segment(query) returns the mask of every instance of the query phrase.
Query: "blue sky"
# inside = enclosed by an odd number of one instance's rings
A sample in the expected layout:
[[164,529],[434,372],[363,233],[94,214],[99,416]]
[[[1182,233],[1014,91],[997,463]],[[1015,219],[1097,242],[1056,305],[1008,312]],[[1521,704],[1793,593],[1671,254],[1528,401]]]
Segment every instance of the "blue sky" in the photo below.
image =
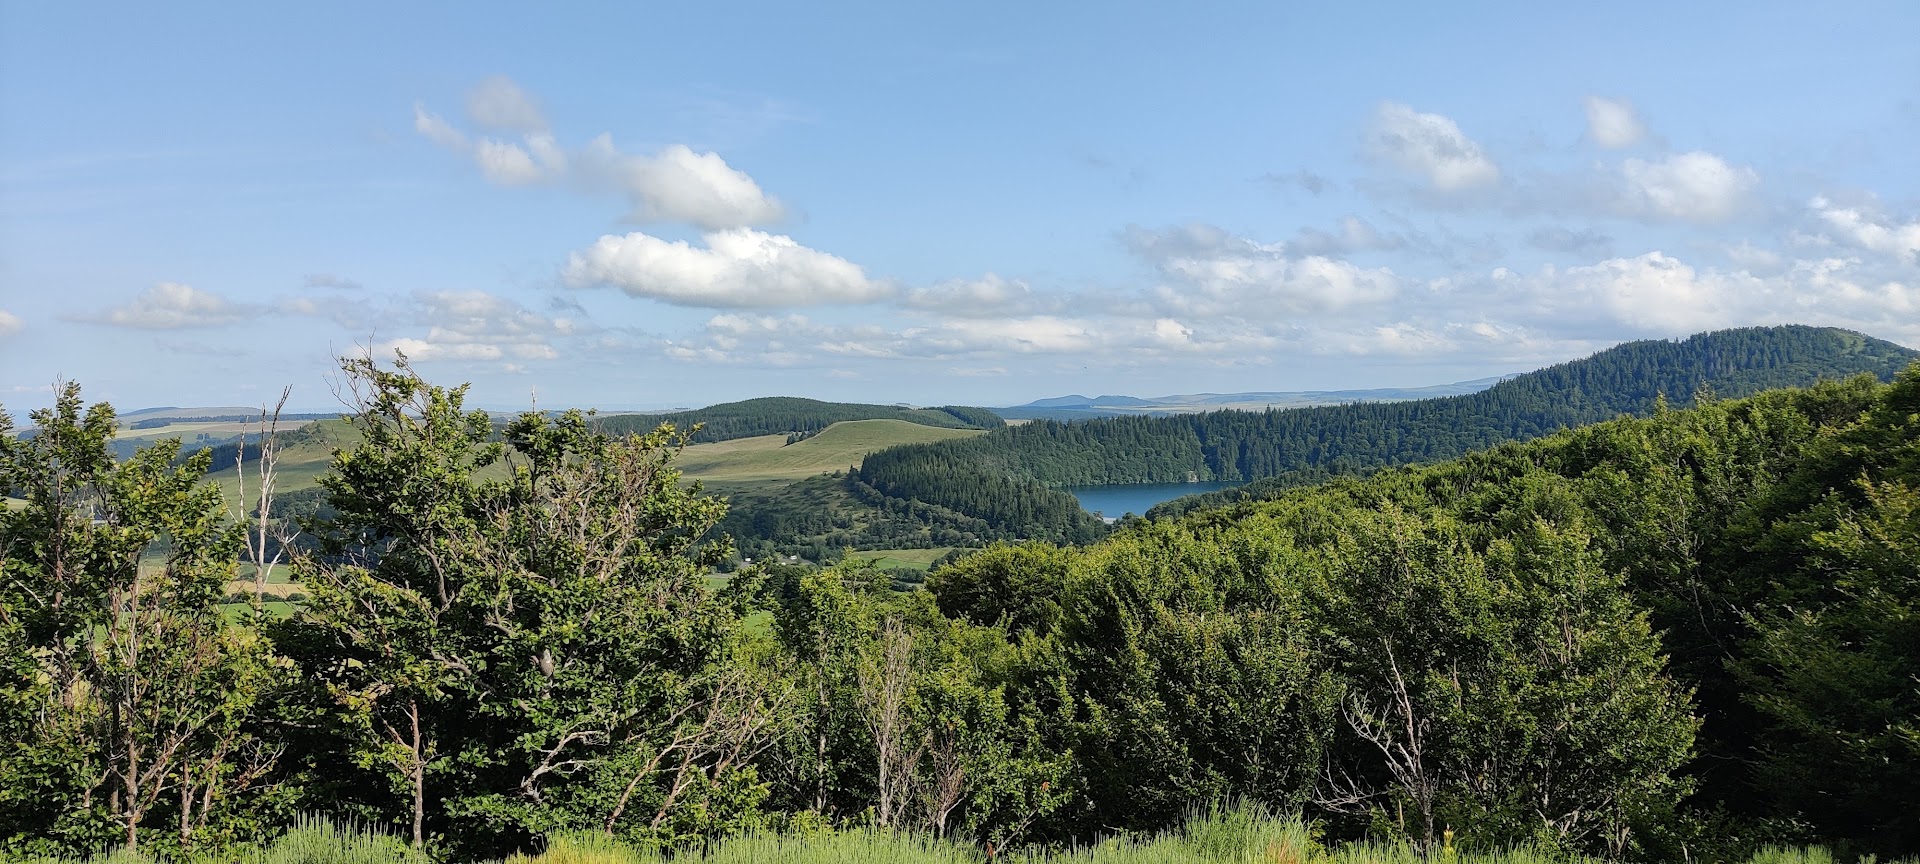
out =
[[1882,3],[1340,4],[830,4],[570,4],[338,4],[308,8],[25,3],[0,1],[0,406],[43,405],[51,382],[72,379],[119,406],[253,404],[291,383],[299,409],[328,410],[330,357],[364,348],[405,351],[435,381],[471,381],[479,404],[653,408],[777,394],[886,402],[1008,404],[1069,392],[1141,394],[1420,385],[1536,368],[1622,341],[1749,324],[1835,323],[1920,348],[1920,4]]

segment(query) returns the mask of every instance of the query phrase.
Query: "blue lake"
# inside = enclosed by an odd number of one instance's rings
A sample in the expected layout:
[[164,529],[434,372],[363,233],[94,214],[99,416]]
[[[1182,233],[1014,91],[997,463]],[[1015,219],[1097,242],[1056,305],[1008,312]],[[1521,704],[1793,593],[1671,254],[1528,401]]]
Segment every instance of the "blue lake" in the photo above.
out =
[[1118,518],[1129,512],[1142,515],[1155,505],[1179,497],[1230,488],[1242,484],[1230,482],[1200,482],[1196,483],[1131,484],[1098,486],[1062,487],[1077,498],[1084,509],[1111,518]]

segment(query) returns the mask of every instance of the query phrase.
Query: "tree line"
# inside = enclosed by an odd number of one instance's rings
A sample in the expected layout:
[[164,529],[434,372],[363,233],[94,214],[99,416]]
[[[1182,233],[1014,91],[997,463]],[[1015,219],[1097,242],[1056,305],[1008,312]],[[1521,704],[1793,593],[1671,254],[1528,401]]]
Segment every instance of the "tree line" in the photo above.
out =
[[[866,482],[985,517],[988,511],[971,509],[983,497],[974,486],[1028,495],[1022,484],[1062,486],[1283,479],[1272,488],[1397,465],[1436,461],[1507,441],[1532,439],[1562,429],[1648,411],[1662,395],[1681,406],[1702,390],[1731,397],[1867,372],[1887,380],[1920,354],[1888,342],[1839,329],[1787,326],[1716,331],[1678,341],[1652,340],[1622,344],[1587,358],[1520,375],[1478,393],[1433,399],[1264,411],[1222,411],[1173,416],[1108,418],[1071,422],[1039,420],[968,439],[904,446],[868,456],[861,471]],[[1068,523],[1034,524],[1034,536],[1063,536],[1074,530]],[[1226,491],[1207,501],[1223,504],[1242,493]],[[1037,519],[1055,515],[1053,510],[1029,511]]]
[[183,857],[270,835],[303,812],[386,826],[461,861],[501,855],[571,830],[671,848],[730,833],[861,825],[971,839],[986,848],[1080,842],[1107,831],[1163,829],[1205,801],[1244,800],[1313,818],[1330,839],[1369,837],[1430,851],[1528,846],[1641,860],[1726,859],[1770,841],[1821,839],[1887,855],[1919,852],[1920,694],[1914,687],[1920,536],[1920,365],[1886,385],[1867,377],[1615,420],[1436,464],[1349,478],[1183,518],[1132,523],[1096,545],[1003,544],[939,565],[922,590],[902,591],[871,566],[755,567],[710,585],[724,504],[681,482],[672,465],[684,431],[609,437],[579,414],[525,414],[504,427],[408,369],[357,359],[344,366],[360,410],[324,484],[328,497],[288,564],[310,599],[289,616],[219,602],[252,548],[204,476],[206,455],[176,465],[177,444],[159,444],[119,463],[106,454],[114,416],[67,387],[25,440],[0,427],[0,484],[23,503],[0,514],[0,842],[11,853],[86,851],[111,843]]
[[874,419],[896,419],[939,428],[992,429],[1004,426],[1004,420],[987,409],[962,406],[926,408],[826,402],[794,397],[768,397],[721,404],[695,410],[665,413],[608,415],[597,419],[599,429],[614,435],[648,432],[664,423],[683,429],[696,429],[688,440],[695,444],[769,435],[810,436],[837,422]]

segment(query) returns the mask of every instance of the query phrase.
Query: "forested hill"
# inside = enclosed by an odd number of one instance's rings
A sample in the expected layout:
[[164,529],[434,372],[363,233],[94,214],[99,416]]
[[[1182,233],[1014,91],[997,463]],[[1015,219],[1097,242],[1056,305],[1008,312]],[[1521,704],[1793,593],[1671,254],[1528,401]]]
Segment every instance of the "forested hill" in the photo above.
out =
[[1585,358],[1519,376],[1477,393],[1436,399],[1256,412],[1227,411],[1181,416],[1101,419],[1069,423],[1038,421],[966,440],[898,448],[868,456],[859,479],[891,496],[915,499],[978,514],[980,490],[1009,478],[1050,485],[1089,485],[1273,478],[1305,479],[1448,458],[1506,441],[1530,439],[1571,427],[1652,410],[1660,396],[1679,407],[1704,390],[1725,398],[1867,373],[1888,381],[1920,353],[1850,331],[1801,325],[1716,331],[1677,341],[1653,340],[1627,343]]
[[720,404],[694,410],[656,414],[613,415],[599,420],[602,429],[612,434],[650,431],[665,422],[684,430],[698,424],[702,427],[691,439],[695,444],[766,435],[790,434],[809,435],[841,421],[893,419],[942,428],[992,429],[1004,426],[1002,418],[985,408],[958,406],[917,408],[868,404],[827,402],[795,397],[768,397]]

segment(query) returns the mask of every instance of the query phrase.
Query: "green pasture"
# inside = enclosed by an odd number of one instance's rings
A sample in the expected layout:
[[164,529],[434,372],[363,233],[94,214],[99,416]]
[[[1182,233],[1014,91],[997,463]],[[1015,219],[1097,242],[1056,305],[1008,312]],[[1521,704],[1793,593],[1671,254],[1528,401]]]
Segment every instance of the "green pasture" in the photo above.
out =
[[953,546],[921,549],[892,549],[857,551],[847,553],[847,557],[856,559],[873,561],[877,567],[883,570],[898,569],[929,569],[932,564],[953,550]]
[[880,419],[839,422],[806,439],[790,444],[780,434],[689,446],[675,462],[688,478],[712,481],[792,480],[855,466],[869,453],[897,445],[924,443],[985,434],[978,430],[937,428],[899,420]]

